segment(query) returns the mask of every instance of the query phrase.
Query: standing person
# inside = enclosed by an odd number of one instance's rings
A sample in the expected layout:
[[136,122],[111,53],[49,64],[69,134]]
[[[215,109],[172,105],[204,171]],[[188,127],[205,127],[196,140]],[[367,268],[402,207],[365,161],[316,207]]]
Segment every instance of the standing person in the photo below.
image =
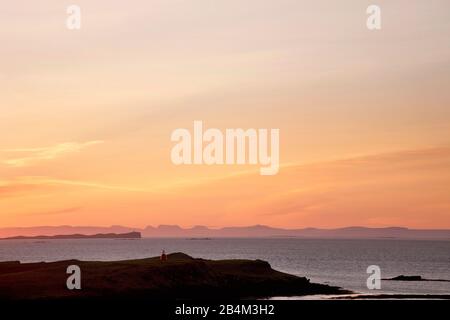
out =
[[160,259],[161,261],[165,261],[167,260],[167,256],[164,249],[163,249],[161,253]]

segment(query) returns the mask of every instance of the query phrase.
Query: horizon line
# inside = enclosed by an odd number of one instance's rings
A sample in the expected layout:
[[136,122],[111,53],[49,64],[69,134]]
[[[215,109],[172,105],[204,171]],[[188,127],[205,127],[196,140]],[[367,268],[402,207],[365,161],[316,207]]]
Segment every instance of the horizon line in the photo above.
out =
[[405,226],[394,225],[390,226],[377,227],[356,225],[351,225],[339,227],[324,228],[318,227],[298,227],[290,228],[273,226],[260,224],[239,226],[238,225],[234,225],[215,227],[204,225],[183,226],[176,224],[147,225],[143,227],[132,227],[124,225],[113,224],[105,226],[101,225],[46,225],[24,226],[18,226],[0,227],[0,230],[11,229],[21,229],[44,228],[62,228],[66,227],[73,228],[121,228],[144,230],[148,228],[175,227],[180,229],[187,230],[201,227],[202,228],[206,228],[213,231],[216,230],[221,230],[227,228],[250,228],[261,227],[265,228],[286,230],[289,231],[313,229],[316,230],[335,230],[355,228],[368,229],[393,229],[416,230],[430,231],[439,230],[450,230],[450,228],[413,228]]

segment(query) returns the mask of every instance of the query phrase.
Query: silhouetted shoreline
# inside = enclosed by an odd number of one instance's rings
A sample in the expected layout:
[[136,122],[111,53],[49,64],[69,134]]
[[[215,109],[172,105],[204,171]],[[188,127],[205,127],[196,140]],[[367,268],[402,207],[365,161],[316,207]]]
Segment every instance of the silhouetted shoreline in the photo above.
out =
[[[267,262],[259,260],[213,260],[195,259],[183,253],[168,254],[168,261],[161,261],[159,257],[144,259],[105,262],[73,260],[43,263],[0,262],[0,300],[49,300],[72,299],[97,299],[101,300],[118,299],[150,299],[154,300],[183,299],[229,299],[260,298],[276,296],[296,296],[316,294],[349,294],[350,292],[337,287],[321,284],[311,283],[309,279],[288,274],[273,270]],[[68,265],[78,265],[81,270],[81,290],[70,290],[66,288],[66,281],[69,276],[66,272]]]

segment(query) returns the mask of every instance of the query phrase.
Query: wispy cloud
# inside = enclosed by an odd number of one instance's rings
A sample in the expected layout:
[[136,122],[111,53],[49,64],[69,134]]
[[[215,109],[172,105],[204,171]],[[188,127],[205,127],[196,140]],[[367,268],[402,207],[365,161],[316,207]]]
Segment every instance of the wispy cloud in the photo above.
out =
[[13,195],[27,193],[27,191],[34,191],[46,189],[53,187],[58,187],[59,189],[62,187],[81,187],[91,189],[99,189],[115,191],[132,192],[151,192],[155,190],[151,189],[139,188],[125,186],[105,184],[96,182],[76,180],[60,179],[42,176],[21,176],[8,181],[0,181],[0,196]]
[[83,208],[81,207],[72,207],[68,208],[60,209],[48,211],[42,211],[29,213],[28,215],[57,215],[75,212],[80,210]]
[[38,162],[48,160],[52,160],[63,156],[67,154],[79,152],[83,149],[91,146],[103,143],[103,141],[95,140],[81,143],[77,142],[67,142],[45,147],[31,148],[1,149],[1,153],[12,154],[5,160],[3,160],[3,164],[12,167],[23,167],[33,165]]
[[113,190],[131,192],[150,192],[152,189],[138,188],[106,184],[88,181],[71,180],[61,179],[56,179],[45,177],[25,177],[26,181],[30,184],[45,185],[60,185],[91,188]]

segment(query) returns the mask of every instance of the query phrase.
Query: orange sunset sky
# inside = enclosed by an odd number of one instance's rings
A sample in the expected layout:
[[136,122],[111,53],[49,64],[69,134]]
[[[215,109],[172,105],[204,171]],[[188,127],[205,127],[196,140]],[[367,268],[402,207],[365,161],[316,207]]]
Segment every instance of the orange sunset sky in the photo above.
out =
[[[17,0],[0,3],[0,227],[50,225],[123,225],[140,227],[159,224],[202,225],[213,227],[262,224],[281,227],[404,226],[414,228],[450,228],[450,2],[446,0],[423,1],[417,0],[377,1],[382,11],[382,30],[370,32],[366,27],[366,9],[373,1],[227,0],[147,0],[143,1],[79,0],[69,2],[58,0],[27,1]],[[179,127],[192,130],[193,120],[202,120],[206,128],[280,128],[280,172],[274,176],[259,176],[259,166],[174,166],[170,160],[171,132]],[[71,31],[66,28],[66,6],[78,4],[82,11],[82,30]]]

